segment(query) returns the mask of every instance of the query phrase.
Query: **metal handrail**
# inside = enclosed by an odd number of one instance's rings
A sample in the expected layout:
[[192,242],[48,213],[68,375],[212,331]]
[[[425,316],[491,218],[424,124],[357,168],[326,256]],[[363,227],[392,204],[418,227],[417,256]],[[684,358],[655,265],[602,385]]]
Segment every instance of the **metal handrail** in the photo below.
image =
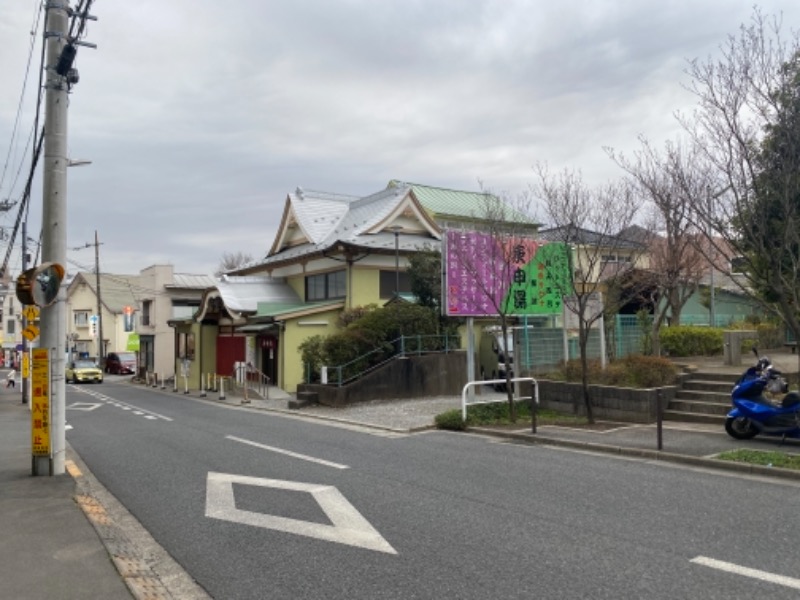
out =
[[[326,367],[330,383],[338,387],[355,380],[398,357],[402,357],[441,352],[446,353],[460,349],[460,336],[448,334],[446,335],[424,335],[402,336],[384,343],[382,347],[377,348],[341,365]],[[334,378],[329,376],[335,374]]]
[[249,364],[241,364],[233,368],[232,383],[238,389],[243,389],[243,402],[249,402],[248,394],[248,390],[252,391],[264,400],[269,399],[269,388],[271,380],[268,376],[258,369]]

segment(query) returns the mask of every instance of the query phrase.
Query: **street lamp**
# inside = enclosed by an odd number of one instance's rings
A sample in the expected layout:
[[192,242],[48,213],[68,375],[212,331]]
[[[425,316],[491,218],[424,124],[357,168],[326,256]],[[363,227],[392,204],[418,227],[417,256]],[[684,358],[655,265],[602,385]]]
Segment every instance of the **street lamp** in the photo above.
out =
[[396,302],[399,295],[399,233],[404,229],[400,226],[396,225],[389,228],[394,234],[395,244],[395,288],[394,292],[395,300]]

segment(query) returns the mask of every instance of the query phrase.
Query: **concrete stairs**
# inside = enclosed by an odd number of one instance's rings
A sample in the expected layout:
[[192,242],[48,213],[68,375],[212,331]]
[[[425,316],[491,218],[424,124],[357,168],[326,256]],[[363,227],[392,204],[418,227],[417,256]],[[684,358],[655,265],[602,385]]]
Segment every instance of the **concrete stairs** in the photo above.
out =
[[732,408],[730,394],[734,384],[738,376],[725,373],[695,371],[689,375],[676,395],[664,412],[664,420],[712,424],[723,426],[727,414]]

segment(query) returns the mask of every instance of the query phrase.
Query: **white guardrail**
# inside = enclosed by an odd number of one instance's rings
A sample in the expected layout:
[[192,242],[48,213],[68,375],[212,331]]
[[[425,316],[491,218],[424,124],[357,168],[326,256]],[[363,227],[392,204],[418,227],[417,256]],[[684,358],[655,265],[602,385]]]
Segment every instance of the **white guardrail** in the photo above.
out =
[[[481,385],[506,384],[506,379],[495,379],[491,380],[481,380],[468,382],[462,389],[462,417],[463,421],[467,421],[467,404],[486,404],[495,402],[506,401],[506,398],[500,399],[495,398],[483,400],[474,400],[468,403],[467,400],[467,393],[470,387]],[[508,381],[511,383],[527,381],[533,383],[533,397],[535,404],[539,405],[539,398],[538,383],[533,377],[521,377],[517,378],[512,378]],[[526,396],[526,397],[515,398],[515,400],[522,400],[531,398]]]

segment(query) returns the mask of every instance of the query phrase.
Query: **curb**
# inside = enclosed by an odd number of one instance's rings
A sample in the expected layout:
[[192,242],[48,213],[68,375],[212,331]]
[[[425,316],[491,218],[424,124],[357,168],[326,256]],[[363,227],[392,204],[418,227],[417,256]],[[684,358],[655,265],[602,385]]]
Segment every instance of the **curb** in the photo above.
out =
[[608,445],[591,442],[578,441],[546,436],[539,434],[530,434],[500,431],[475,427],[466,431],[508,439],[533,445],[552,445],[582,450],[613,454],[647,460],[668,462],[714,469],[742,474],[781,478],[800,481],[800,471],[720,460],[712,458],[698,457],[661,451]]

